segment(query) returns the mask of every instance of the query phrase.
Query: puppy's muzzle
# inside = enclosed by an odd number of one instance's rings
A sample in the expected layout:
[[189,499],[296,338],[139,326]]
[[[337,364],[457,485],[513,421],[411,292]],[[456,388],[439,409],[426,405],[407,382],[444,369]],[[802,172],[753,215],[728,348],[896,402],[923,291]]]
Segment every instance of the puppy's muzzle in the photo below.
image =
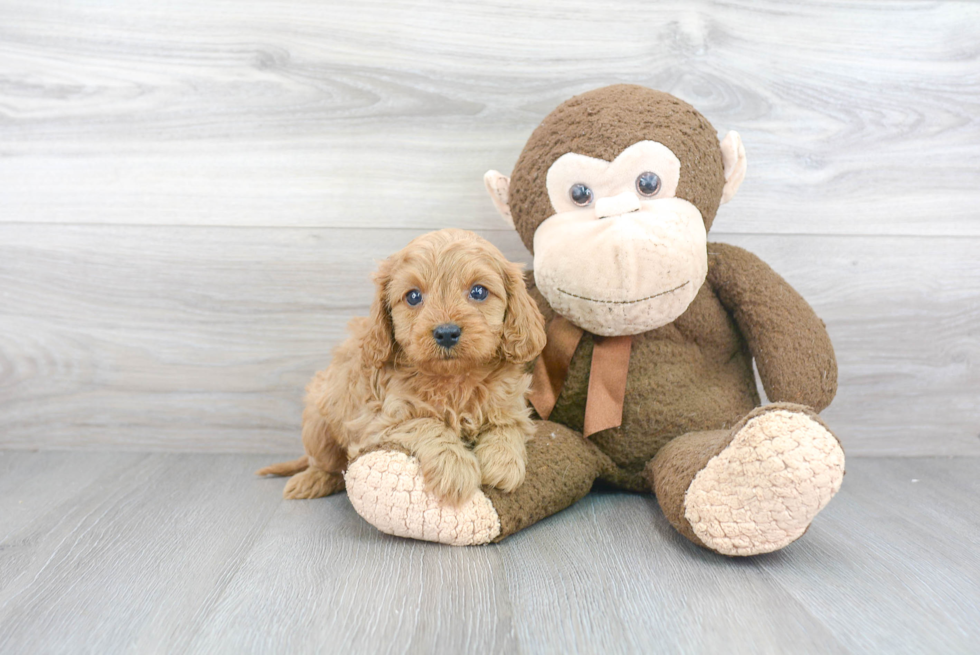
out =
[[450,323],[442,324],[434,328],[433,332],[433,336],[437,344],[441,347],[447,349],[451,349],[458,343],[462,330],[458,325]]

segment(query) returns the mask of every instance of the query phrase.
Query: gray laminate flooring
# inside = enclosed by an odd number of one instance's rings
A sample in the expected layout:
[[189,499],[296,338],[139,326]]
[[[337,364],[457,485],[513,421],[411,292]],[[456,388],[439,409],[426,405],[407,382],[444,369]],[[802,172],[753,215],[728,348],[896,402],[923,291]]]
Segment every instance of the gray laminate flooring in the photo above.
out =
[[692,546],[671,529],[652,497],[598,491],[566,511],[491,547],[453,548],[383,536],[359,518],[344,495],[313,501],[282,501],[282,480],[254,478],[252,471],[275,456],[64,452],[0,452],[0,651],[4,653],[304,653],[613,653],[617,652],[792,653],[977,653],[980,643],[980,458],[850,459],[843,490],[802,539],[782,552],[746,559],[726,559]]

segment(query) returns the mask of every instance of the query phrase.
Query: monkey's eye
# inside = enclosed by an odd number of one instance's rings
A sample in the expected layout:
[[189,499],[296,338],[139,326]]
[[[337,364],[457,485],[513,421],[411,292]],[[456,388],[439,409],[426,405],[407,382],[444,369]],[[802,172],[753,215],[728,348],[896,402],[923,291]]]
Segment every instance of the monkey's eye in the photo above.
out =
[[636,184],[637,191],[643,196],[649,197],[655,195],[660,189],[662,185],[660,177],[656,173],[650,172],[644,172],[637,177]]
[[488,296],[488,290],[480,284],[476,284],[472,286],[469,292],[469,297],[476,301],[481,301],[485,300]]
[[405,296],[406,303],[412,306],[417,306],[422,302],[423,298],[421,292],[417,289],[413,289],[408,292]]
[[572,186],[569,191],[569,195],[573,203],[579,206],[584,207],[590,204],[594,197],[593,191],[587,186],[578,182]]

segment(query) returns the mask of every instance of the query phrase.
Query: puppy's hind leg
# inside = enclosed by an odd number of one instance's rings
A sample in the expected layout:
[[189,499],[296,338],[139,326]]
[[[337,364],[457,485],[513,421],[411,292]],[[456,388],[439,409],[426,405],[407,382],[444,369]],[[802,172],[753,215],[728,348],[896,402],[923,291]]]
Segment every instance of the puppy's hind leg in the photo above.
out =
[[331,435],[328,422],[314,403],[308,403],[304,411],[303,421],[302,438],[309,465],[307,469],[294,475],[287,483],[283,495],[285,499],[309,499],[327,496],[344,490],[345,486],[342,473],[347,463],[346,453]]
[[260,470],[258,474],[292,475],[285,487],[283,494],[285,499],[311,499],[327,496],[344,490],[345,485],[342,473],[347,463],[346,452],[334,439],[330,433],[328,422],[313,403],[308,403],[304,411],[302,437],[306,454],[297,460],[274,465]]
[[314,466],[291,477],[285,487],[283,494],[284,499],[310,499],[324,497],[344,490],[345,484],[343,476],[339,473],[331,473]]
[[341,474],[327,472],[315,464],[309,465],[309,456],[305,455],[295,460],[271,465],[257,471],[257,475],[263,475],[292,476],[285,487],[283,495],[287,499],[306,499],[317,498],[333,494],[344,489],[344,481]]

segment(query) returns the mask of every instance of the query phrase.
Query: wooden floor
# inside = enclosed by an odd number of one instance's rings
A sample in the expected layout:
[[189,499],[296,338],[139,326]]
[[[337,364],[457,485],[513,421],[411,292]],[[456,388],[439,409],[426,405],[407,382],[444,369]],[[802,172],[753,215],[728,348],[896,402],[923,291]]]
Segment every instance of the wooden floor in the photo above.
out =
[[976,653],[980,637],[980,458],[852,458],[842,492],[800,542],[779,553],[749,559],[729,560],[692,546],[670,528],[652,497],[597,491],[572,508],[493,547],[453,548],[382,536],[354,513],[345,495],[314,501],[282,501],[282,480],[253,478],[252,470],[274,457],[250,455],[0,451],[0,653],[228,652],[459,653],[765,652]]

